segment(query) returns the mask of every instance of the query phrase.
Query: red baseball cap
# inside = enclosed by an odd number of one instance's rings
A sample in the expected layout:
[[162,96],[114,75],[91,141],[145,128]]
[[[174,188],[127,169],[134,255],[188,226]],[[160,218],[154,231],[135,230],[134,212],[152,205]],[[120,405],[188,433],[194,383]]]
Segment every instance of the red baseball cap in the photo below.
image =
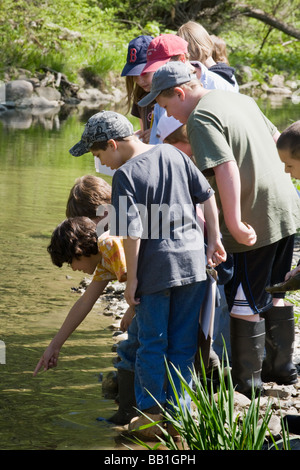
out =
[[188,52],[188,42],[182,38],[176,35],[172,34],[161,34],[161,35],[153,39],[150,43],[147,50],[147,62],[141,74],[142,75],[148,72],[154,72],[161,66],[168,62],[172,57],[180,54],[184,54]]

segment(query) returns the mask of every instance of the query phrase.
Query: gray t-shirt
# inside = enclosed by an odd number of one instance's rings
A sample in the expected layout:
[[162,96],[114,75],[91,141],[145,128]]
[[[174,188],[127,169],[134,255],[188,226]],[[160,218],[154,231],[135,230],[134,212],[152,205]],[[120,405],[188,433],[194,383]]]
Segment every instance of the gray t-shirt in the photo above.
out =
[[[273,137],[276,130],[275,126],[266,118],[253,99],[245,95],[217,90],[212,90],[199,100],[198,104],[188,119],[187,128],[189,138],[198,167],[208,177],[209,181],[216,193],[217,203],[220,209],[220,228],[223,238],[224,246],[228,252],[242,252],[269,245],[296,232],[300,224],[300,200],[292,183],[290,176],[284,172],[284,166],[279,157]],[[241,212],[242,220],[253,226],[257,235],[257,243],[251,247],[237,243],[228,230],[225,224],[217,187],[214,176],[213,168],[228,161],[236,161],[240,172],[241,188]]]
[[211,197],[213,192],[206,179],[187,156],[173,146],[166,144],[160,144],[154,146],[148,151],[131,159],[118,169],[113,177],[112,188],[112,204],[115,210],[110,229],[111,234],[141,238],[141,243],[138,262],[138,284],[137,295],[155,293],[168,288],[205,280],[206,276],[203,234],[196,216],[196,204],[202,203]]

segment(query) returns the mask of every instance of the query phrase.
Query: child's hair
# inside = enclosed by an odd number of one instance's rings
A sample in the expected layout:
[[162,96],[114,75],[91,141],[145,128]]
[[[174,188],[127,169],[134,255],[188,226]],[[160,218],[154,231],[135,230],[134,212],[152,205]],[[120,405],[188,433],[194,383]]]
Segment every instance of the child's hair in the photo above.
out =
[[287,150],[291,153],[291,158],[294,159],[300,160],[300,120],[298,120],[285,129],[280,135],[277,141],[276,145],[278,150]]
[[221,37],[213,35],[210,36],[213,42],[214,48],[213,46],[212,57],[216,63],[220,62],[225,63],[229,66],[229,63],[227,55],[226,43]]
[[[189,141],[187,133],[187,129],[186,124],[184,124],[171,133],[164,139],[164,143],[168,143],[168,144],[176,146],[176,144],[180,143],[189,144]],[[196,161],[193,155],[190,158],[196,166]]]
[[190,143],[189,142],[187,134],[187,130],[186,125],[183,125],[181,126],[171,133],[166,137],[165,136],[164,142],[172,145],[178,142]]
[[111,186],[104,180],[102,178],[91,175],[86,175],[76,180],[74,185],[71,189],[67,203],[66,212],[67,217],[85,216],[91,218],[95,218],[96,216],[97,209],[100,205],[111,204]]
[[203,26],[198,23],[192,21],[188,21],[179,28],[177,35],[185,39],[188,43],[188,49],[190,60],[201,61],[199,62],[204,63],[208,58],[212,56],[212,53],[214,45],[212,40],[208,32]]
[[134,80],[134,76],[126,76],[126,82],[125,80],[126,85],[127,97],[127,114],[130,111],[133,104],[138,103],[142,98],[145,94],[145,92],[142,87],[139,86]]
[[[96,141],[98,142],[94,142],[92,146],[90,147],[90,151],[96,151],[100,150],[105,151],[108,147],[108,141]],[[132,137],[135,137],[133,133],[132,135],[126,137],[114,138],[113,140],[118,142],[131,140]]]
[[63,263],[71,264],[74,258],[78,259],[82,256],[90,256],[98,253],[98,247],[97,242],[98,238],[96,230],[96,225],[89,217],[73,217],[65,220],[57,226],[52,235],[50,245],[46,248],[51,257],[53,264],[59,267],[62,267]]
[[197,87],[202,86],[200,83],[201,82],[197,79],[192,79],[192,80],[181,85],[176,86],[168,88],[164,90],[163,89],[159,95],[164,97],[168,98],[172,97],[175,93],[175,88],[179,87],[185,89],[189,89],[191,90]]

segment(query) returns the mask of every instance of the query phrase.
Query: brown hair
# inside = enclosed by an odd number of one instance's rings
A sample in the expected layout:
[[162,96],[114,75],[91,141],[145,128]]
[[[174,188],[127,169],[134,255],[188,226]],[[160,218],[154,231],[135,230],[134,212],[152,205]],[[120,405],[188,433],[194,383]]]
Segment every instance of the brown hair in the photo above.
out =
[[276,145],[278,150],[288,150],[291,154],[291,158],[295,159],[300,160],[300,120],[298,120],[285,129],[280,135],[277,141]]
[[[190,143],[188,137],[186,124],[184,124],[171,133],[164,139],[164,143],[167,143],[176,146],[176,144],[181,143],[189,144]],[[196,166],[196,161],[193,155],[190,158]]]
[[[90,147],[90,151],[96,151],[101,150],[105,151],[108,147],[108,141],[97,141],[93,143],[94,144]],[[129,137],[125,137],[115,138],[112,140],[116,141],[124,141],[129,140],[127,139],[133,136],[127,136]]]
[[213,41],[214,47],[212,53],[212,57],[216,63],[220,62],[225,63],[229,66],[228,56],[227,58],[226,42],[220,37],[213,35],[210,36]]
[[188,82],[172,87],[166,89],[161,91],[160,96],[167,97],[165,98],[172,97],[175,93],[175,88],[179,87],[185,89],[194,89],[195,87],[202,86],[199,80],[197,79],[193,79]]
[[126,85],[127,97],[127,113],[130,112],[133,103],[138,103],[142,98],[145,94],[145,92],[142,87],[141,87],[136,83],[134,81],[134,77],[132,76],[126,76],[126,82],[125,80]]
[[96,230],[96,225],[92,220],[87,217],[74,217],[65,220],[57,226],[52,235],[50,245],[46,248],[51,257],[53,264],[61,268],[64,262],[71,264],[74,258],[78,259],[82,256],[90,256],[98,253],[98,247],[97,242],[98,238]]
[[164,140],[165,143],[168,143],[172,145],[178,142],[190,143],[189,142],[187,134],[187,129],[185,124],[178,128],[166,137]]
[[111,203],[111,186],[102,178],[91,175],[86,175],[76,180],[74,185],[71,189],[67,203],[66,212],[66,217],[87,216],[85,217],[95,218],[97,209],[101,205]]
[[213,42],[208,32],[203,26],[198,23],[192,21],[188,21],[179,28],[177,35],[185,39],[188,43],[188,49],[190,60],[196,60],[204,63],[208,58],[212,56],[213,47]]

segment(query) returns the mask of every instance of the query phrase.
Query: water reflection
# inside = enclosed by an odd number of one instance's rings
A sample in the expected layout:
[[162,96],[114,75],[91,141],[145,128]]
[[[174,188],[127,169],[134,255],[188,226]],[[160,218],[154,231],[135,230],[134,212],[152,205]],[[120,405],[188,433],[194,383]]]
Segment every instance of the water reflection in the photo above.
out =
[[[71,287],[77,287],[82,278],[81,273],[73,273],[66,267],[60,269],[51,265],[46,249],[53,229],[65,218],[65,207],[69,191],[76,178],[89,173],[95,174],[94,159],[89,155],[78,158],[71,157],[67,150],[79,139],[88,118],[95,113],[95,109],[64,107],[56,113],[34,115],[10,110],[7,115],[0,114],[0,200],[1,214],[0,237],[0,254],[2,262],[0,289],[1,300],[0,313],[0,340],[5,344],[6,352],[5,364],[0,363],[0,449],[113,449],[120,445],[115,442],[116,432],[104,422],[95,421],[98,416],[110,416],[116,408],[114,401],[103,399],[99,374],[113,370],[111,347],[113,343],[109,327],[112,319],[103,315],[104,304],[99,302],[83,323],[62,348],[61,357],[58,368],[32,378],[32,373],[40,356],[60,325],[79,294],[73,292]],[[282,130],[299,117],[299,106],[286,99],[283,107],[273,106],[267,100],[259,102],[260,107],[270,120]],[[110,176],[104,176],[110,182]]]
[[60,125],[60,121],[59,116],[60,107],[56,108],[44,109],[33,109],[29,111],[25,109],[8,109],[0,113],[0,121],[4,128],[19,129],[29,129],[33,125],[41,125],[48,130],[59,129]]

